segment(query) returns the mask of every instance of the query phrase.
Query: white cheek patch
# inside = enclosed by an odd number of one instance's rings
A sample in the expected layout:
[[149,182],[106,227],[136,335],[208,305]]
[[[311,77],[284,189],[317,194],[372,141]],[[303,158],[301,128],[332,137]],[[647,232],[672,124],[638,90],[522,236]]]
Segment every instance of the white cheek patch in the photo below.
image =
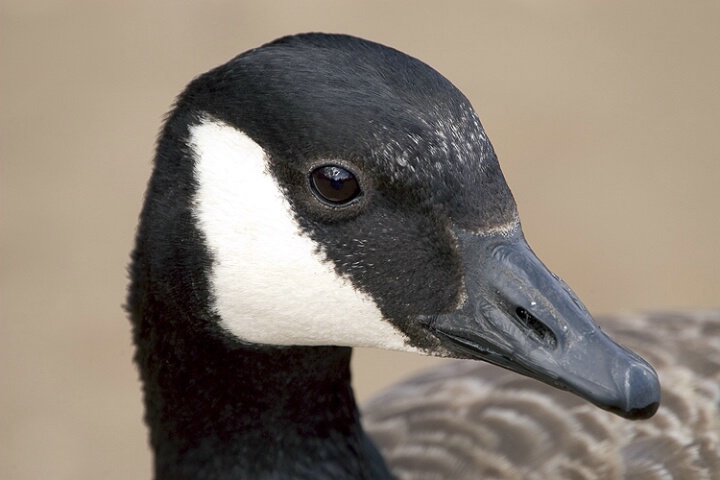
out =
[[327,345],[372,347],[417,352],[415,348],[407,345],[407,337],[384,318],[371,297],[356,289],[349,280],[337,274],[332,265],[321,253],[316,252],[317,244],[302,232],[292,213],[290,205],[268,168],[266,154],[260,146],[242,132],[224,123],[208,119],[191,128],[189,144],[195,155],[195,172],[198,188],[194,201],[195,215],[214,261],[210,281],[215,309],[221,319],[222,326],[242,340],[253,343],[279,345]]

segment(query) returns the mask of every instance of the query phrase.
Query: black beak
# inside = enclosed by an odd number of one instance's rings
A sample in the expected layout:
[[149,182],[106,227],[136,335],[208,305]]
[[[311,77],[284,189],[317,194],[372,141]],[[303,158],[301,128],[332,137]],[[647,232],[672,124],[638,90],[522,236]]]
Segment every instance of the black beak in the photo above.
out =
[[458,357],[484,360],[576,394],[604,409],[630,419],[650,418],[658,410],[660,399],[660,384],[656,373],[650,365],[637,355],[616,343],[601,331],[585,307],[566,284],[547,269],[531,250],[519,227],[509,234],[479,235],[462,231],[457,232],[457,240],[462,251],[465,274],[465,298],[458,310],[447,314],[419,317],[420,321]]

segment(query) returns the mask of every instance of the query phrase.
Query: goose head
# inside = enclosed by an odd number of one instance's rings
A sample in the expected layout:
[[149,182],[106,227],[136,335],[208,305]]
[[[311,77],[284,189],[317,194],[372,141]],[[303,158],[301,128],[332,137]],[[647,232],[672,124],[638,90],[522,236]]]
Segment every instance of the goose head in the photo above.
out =
[[603,333],[573,291],[537,258],[523,236],[517,208],[481,122],[467,98],[433,68],[396,50],[348,36],[309,34],[283,38],[250,51],[195,79],[178,99],[162,133],[142,216],[134,259],[130,306],[140,339],[159,335],[180,350],[184,344],[178,332],[146,333],[163,327],[153,320],[160,304],[173,310],[193,335],[219,336],[241,348],[283,349],[301,346],[376,347],[431,355],[486,361],[570,391],[607,410],[632,419],[648,418],[658,409],[660,389],[653,367]]

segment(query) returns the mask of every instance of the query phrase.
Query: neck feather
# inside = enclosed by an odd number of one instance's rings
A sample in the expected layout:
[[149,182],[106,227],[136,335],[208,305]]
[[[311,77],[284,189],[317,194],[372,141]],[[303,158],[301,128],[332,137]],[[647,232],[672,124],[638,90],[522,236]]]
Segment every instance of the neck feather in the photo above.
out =
[[209,318],[210,327],[177,311],[157,298],[149,299],[137,289],[130,296],[130,309],[137,348],[136,358],[144,385],[146,416],[155,457],[155,479],[332,478],[391,478],[382,458],[362,429],[350,382],[350,347],[264,347],[241,344],[215,327]]

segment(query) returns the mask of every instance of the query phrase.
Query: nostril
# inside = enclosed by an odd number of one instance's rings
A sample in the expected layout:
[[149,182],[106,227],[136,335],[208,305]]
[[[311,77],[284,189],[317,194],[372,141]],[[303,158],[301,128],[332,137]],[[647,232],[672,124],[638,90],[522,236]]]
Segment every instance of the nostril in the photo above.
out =
[[554,349],[557,345],[557,338],[551,329],[525,309],[521,307],[516,307],[516,314],[522,325],[534,335],[534,336],[548,347]]

